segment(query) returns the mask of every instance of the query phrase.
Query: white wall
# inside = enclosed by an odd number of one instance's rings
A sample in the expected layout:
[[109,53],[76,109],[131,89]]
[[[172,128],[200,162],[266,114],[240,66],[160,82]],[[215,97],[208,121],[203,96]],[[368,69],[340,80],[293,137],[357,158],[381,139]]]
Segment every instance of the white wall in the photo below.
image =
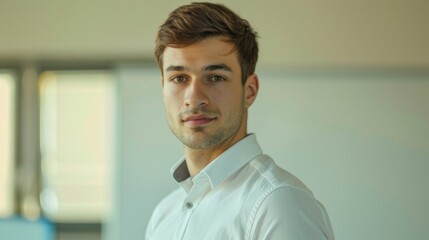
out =
[[181,156],[181,147],[171,134],[164,116],[164,109],[161,94],[161,84],[157,68],[144,68],[140,65],[122,65],[117,67],[118,75],[118,107],[117,158],[115,163],[113,207],[112,212],[105,229],[106,239],[111,240],[125,239],[130,240],[144,239],[145,229],[153,209],[159,200],[169,192],[176,187],[169,173],[169,169]]
[[[429,189],[426,185],[429,181],[429,130],[427,126],[429,119],[429,74],[381,73],[321,73],[299,73],[265,71],[260,73],[260,93],[250,112],[249,132],[255,132],[265,152],[270,155],[282,166],[302,179],[327,208],[337,239],[359,240],[363,239],[374,240],[384,239],[395,240],[411,239],[424,240],[429,234],[428,226],[429,208],[425,207],[429,199]],[[169,173],[170,168],[182,154],[181,146],[169,131],[165,118],[157,69],[145,69],[138,66],[128,66],[120,68],[119,94],[121,99],[119,104],[120,114],[119,154],[117,159],[116,202],[110,228],[107,233],[108,239],[142,239],[146,224],[156,203],[176,186]]]
[[424,240],[429,234],[429,209],[426,205],[429,201],[428,175],[429,161],[429,75],[360,73],[329,73],[291,74],[285,73],[261,73],[261,92],[250,114],[250,128],[257,132],[261,144],[266,153],[271,154],[279,164],[301,178],[324,204],[330,215],[336,238],[353,240],[364,239],[376,240],[380,239],[399,240],[407,239]]

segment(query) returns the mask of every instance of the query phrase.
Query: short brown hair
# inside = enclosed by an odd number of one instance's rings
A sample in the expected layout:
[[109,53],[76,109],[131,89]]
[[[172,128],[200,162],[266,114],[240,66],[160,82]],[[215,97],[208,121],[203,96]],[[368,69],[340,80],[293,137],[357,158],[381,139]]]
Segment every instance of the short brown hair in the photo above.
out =
[[243,19],[231,10],[223,5],[204,2],[200,2],[182,6],[171,12],[164,24],[160,26],[156,41],[155,56],[162,73],[162,63],[163,53],[166,47],[185,47],[192,44],[210,37],[221,36],[225,36],[228,42],[233,43],[235,52],[236,50],[241,68],[243,86],[248,76],[254,73],[258,55],[257,33],[251,27],[247,20]]

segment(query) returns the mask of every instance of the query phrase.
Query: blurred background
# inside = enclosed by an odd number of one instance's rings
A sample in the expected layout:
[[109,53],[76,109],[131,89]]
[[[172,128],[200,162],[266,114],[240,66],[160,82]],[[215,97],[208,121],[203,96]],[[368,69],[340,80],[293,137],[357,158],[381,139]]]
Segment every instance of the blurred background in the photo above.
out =
[[[153,57],[154,40],[158,28],[174,8],[190,2],[182,1],[106,1],[96,0],[56,1],[52,0],[26,1],[0,0],[0,240],[30,239],[131,240],[143,239],[147,222],[156,203],[177,186],[168,170],[182,156],[182,147],[170,132],[165,121],[158,70]],[[260,58],[257,68],[260,80],[260,93],[250,112],[249,132],[255,132],[265,153],[271,155],[277,163],[300,178],[328,210],[336,238],[354,240],[367,239],[380,240],[427,239],[429,220],[429,91],[429,2],[424,0],[300,1],[259,1],[230,0],[221,1],[248,20],[260,34]]]

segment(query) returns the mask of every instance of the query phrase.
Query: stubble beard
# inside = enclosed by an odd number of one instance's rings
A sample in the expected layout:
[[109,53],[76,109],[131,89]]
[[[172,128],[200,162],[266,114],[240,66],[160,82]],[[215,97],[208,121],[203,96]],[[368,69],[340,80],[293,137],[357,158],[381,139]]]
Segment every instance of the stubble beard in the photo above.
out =
[[[168,120],[169,126],[172,132],[183,144],[189,148],[194,149],[209,149],[221,144],[227,140],[233,137],[237,134],[240,129],[243,120],[244,108],[244,100],[243,100],[240,107],[239,112],[231,112],[225,121],[226,123],[213,133],[209,133],[207,129],[210,126],[195,127],[191,129],[180,128],[179,124],[175,124],[171,121],[175,121],[176,118],[169,117]],[[203,110],[194,110],[194,113],[209,114],[213,114],[213,112],[208,112]]]

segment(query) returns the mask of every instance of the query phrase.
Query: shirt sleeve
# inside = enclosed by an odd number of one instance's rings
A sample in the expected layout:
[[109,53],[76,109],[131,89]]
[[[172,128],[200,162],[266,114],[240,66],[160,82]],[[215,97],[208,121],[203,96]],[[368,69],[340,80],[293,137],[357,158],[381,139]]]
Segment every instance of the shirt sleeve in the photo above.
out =
[[250,230],[248,239],[255,240],[330,240],[334,240],[334,237],[328,216],[324,207],[314,198],[312,194],[301,189],[297,189],[292,187],[281,187],[271,191],[267,194],[261,197],[253,209],[253,218],[249,221]]

